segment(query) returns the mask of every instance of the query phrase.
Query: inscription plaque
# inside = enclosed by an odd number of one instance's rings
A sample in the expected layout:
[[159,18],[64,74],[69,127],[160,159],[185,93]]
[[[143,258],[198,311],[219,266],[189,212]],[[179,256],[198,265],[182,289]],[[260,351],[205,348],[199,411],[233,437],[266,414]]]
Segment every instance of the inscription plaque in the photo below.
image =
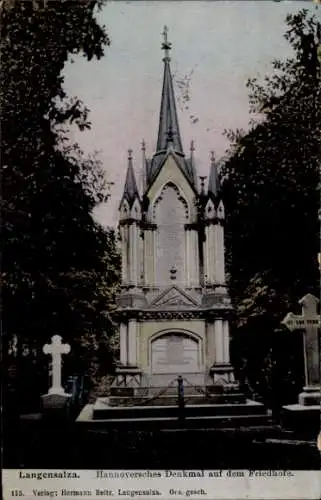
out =
[[152,368],[153,373],[185,373],[198,371],[199,365],[199,343],[193,339],[182,335],[173,334],[171,335],[166,335],[154,341],[151,348]]

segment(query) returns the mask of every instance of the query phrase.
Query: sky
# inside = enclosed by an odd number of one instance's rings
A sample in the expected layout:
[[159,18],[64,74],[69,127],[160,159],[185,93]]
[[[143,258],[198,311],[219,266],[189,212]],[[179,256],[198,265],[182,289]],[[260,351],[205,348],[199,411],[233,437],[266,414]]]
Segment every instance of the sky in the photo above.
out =
[[[77,141],[86,154],[97,152],[106,172],[107,180],[113,182],[109,202],[96,208],[95,218],[105,226],[117,226],[118,206],[122,194],[127,166],[128,149],[132,148],[138,183],[141,178],[141,141],[145,139],[148,157],[153,155],[156,143],[163,72],[161,44],[164,25],[168,26],[168,39],[172,43],[171,66],[174,77],[180,128],[185,154],[189,154],[190,140],[195,141],[195,155],[198,175],[208,175],[210,151],[214,149],[216,158],[222,157],[229,145],[223,130],[240,128],[247,129],[250,117],[246,82],[248,78],[263,77],[272,71],[271,61],[277,57],[282,59],[291,55],[291,49],[284,38],[286,14],[295,12],[304,7],[310,9],[321,17],[321,7],[317,10],[311,1],[290,1],[276,2],[267,0],[247,1],[243,0],[223,1],[182,0],[178,1],[169,0],[125,1],[109,1],[97,17],[99,23],[106,26],[111,43],[101,60],[88,62],[84,57],[78,56],[66,64],[64,71],[65,82],[64,86],[69,96],[78,96],[90,110],[91,131],[81,132],[74,129],[70,132],[71,141]],[[182,88],[179,83],[185,76],[189,77],[189,102],[186,110]]]

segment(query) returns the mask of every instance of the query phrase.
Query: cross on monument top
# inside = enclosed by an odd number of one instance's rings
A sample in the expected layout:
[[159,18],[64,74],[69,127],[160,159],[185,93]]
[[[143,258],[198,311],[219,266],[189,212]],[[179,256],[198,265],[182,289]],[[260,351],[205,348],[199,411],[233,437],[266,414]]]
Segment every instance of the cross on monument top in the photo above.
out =
[[164,29],[162,34],[163,36],[162,50],[164,50],[165,54],[165,60],[169,60],[169,51],[171,48],[171,44],[172,43],[168,42],[168,28],[165,24]]
[[51,338],[52,344],[44,344],[43,349],[44,354],[48,354],[52,356],[52,385],[48,392],[51,394],[64,394],[64,390],[61,385],[61,358],[62,354],[68,354],[70,351],[70,344],[62,344],[62,337],[59,335],[55,335]]
[[50,344],[45,344],[43,347],[43,352],[46,354],[59,353],[64,354],[68,354],[70,351],[70,345],[68,344],[62,344],[62,337],[59,335],[54,335],[51,339],[52,343]]
[[316,388],[319,390],[320,378],[319,340],[320,316],[318,310],[319,299],[311,294],[308,294],[300,299],[299,303],[302,307],[302,315],[297,315],[291,312],[287,314],[281,323],[287,327],[291,331],[300,330],[304,330],[303,342],[304,340],[304,353],[305,375],[305,383],[307,389]]
[[314,316],[318,314],[318,309],[319,299],[313,295],[311,294],[306,294],[305,296],[300,299],[299,303],[302,307],[302,315],[306,317]]

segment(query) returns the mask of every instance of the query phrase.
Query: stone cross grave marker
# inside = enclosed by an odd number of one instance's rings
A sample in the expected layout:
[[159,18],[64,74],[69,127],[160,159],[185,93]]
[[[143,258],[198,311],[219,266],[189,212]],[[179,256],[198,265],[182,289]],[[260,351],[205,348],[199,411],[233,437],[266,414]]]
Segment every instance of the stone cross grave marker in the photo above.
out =
[[302,307],[302,315],[296,315],[291,312],[287,314],[282,322],[291,332],[300,329],[304,329],[304,336],[303,340],[304,344],[305,385],[304,391],[318,390],[320,386],[320,350],[319,339],[320,317],[318,313],[318,298],[311,294],[307,294],[298,302]]
[[61,384],[61,358],[62,354],[68,354],[70,351],[70,344],[63,344],[61,341],[62,337],[58,335],[54,335],[51,339],[52,343],[50,344],[44,344],[43,349],[44,354],[50,354],[52,357],[52,385],[48,392],[50,394],[64,394],[64,390]]

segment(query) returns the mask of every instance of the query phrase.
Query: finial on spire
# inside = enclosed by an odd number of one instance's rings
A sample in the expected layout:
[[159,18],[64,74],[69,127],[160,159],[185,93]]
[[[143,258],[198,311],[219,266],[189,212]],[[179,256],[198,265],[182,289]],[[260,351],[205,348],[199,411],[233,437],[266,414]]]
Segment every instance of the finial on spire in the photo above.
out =
[[144,194],[147,186],[148,171],[148,168],[146,160],[146,144],[144,139],[143,138],[141,144],[142,160],[141,179],[141,183],[142,191]]
[[168,28],[165,24],[163,34],[162,32],[163,37],[162,50],[164,50],[165,54],[164,60],[170,60],[169,55],[169,51],[171,48],[171,44],[172,43],[168,42]]
[[122,200],[120,206],[125,198],[128,202],[131,207],[136,198],[140,199],[139,198],[139,194],[136,181],[133,165],[133,159],[132,155],[133,151],[132,149],[128,149],[128,163],[126,176],[123,195]]
[[217,164],[215,160],[215,156],[214,151],[211,151],[210,157],[211,161],[208,188],[208,193],[217,198],[218,195],[220,191],[220,180],[218,172]]
[[191,140],[190,145],[190,150],[189,169],[191,176],[193,180],[193,184],[194,184],[196,188],[197,185],[197,173],[195,163],[195,159],[194,155],[195,149],[195,145],[194,140]]
[[207,176],[199,176],[201,184],[200,186],[201,190],[201,194],[203,194],[205,191],[205,178],[206,180]]

